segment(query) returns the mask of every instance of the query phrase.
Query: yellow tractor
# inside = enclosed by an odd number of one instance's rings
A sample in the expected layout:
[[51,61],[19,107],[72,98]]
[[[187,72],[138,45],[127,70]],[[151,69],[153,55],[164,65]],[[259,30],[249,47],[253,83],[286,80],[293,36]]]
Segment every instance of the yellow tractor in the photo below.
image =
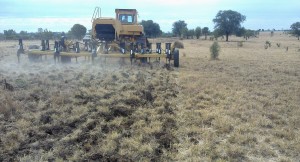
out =
[[[92,20],[92,37],[97,40],[104,44],[103,49],[106,53],[110,50],[114,50],[118,49],[123,53],[130,50],[130,44],[138,44],[141,46],[138,48],[144,48],[149,50],[151,48],[149,43],[146,37],[144,37],[144,31],[143,26],[138,24],[137,17],[138,13],[136,9],[115,9],[116,17],[112,18],[98,17],[99,18],[93,17]],[[95,10],[94,15],[95,16],[95,12],[99,12],[99,10]]]
[[93,37],[94,38],[105,41],[123,40],[134,41],[138,39],[144,35],[143,25],[138,25],[137,20],[137,13],[136,9],[117,9],[115,10],[116,16],[116,18],[105,18],[101,17],[93,19],[92,29],[92,33]]
[[[50,50],[49,40],[41,40],[41,50],[33,50],[25,51],[23,48],[23,42],[21,38],[19,41],[19,49],[17,53],[18,59],[20,62],[20,54],[28,54],[29,59],[35,61],[41,61],[42,56],[53,55],[55,61],[64,62],[71,62],[71,59],[81,57],[87,57],[94,61],[94,58],[99,57],[110,58],[108,57],[130,58],[131,63],[135,60],[141,60],[141,62],[145,63],[152,58],[159,60],[162,58],[166,58],[166,63],[170,64],[172,59],[174,62],[174,66],[179,68],[179,50],[174,48],[171,43],[165,43],[165,49],[163,49],[161,43],[156,42],[156,49],[152,51],[152,45],[145,36],[143,26],[138,24],[137,17],[138,13],[136,9],[115,9],[116,14],[115,18],[109,18],[101,17],[101,12],[99,7],[96,7],[92,18],[92,34],[90,39],[84,39],[84,43],[78,42],[67,41],[63,38],[54,42],[54,50]],[[80,49],[80,44],[84,44],[84,48]]]

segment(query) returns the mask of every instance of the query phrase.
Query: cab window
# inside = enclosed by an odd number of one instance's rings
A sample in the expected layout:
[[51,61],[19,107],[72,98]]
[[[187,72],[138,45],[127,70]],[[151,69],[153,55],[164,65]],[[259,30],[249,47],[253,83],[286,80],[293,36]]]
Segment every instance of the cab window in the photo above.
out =
[[134,21],[134,16],[129,14],[120,14],[119,17],[119,21],[120,19],[121,23],[133,23]]

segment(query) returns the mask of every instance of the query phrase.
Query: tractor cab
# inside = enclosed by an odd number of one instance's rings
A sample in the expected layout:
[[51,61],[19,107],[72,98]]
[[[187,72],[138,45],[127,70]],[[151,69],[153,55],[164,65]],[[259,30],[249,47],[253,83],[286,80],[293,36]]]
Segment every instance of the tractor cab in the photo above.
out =
[[135,24],[137,24],[137,10],[135,9],[117,9],[115,10],[116,14],[116,19],[120,21],[122,25],[123,24],[126,25],[126,24],[130,25]]

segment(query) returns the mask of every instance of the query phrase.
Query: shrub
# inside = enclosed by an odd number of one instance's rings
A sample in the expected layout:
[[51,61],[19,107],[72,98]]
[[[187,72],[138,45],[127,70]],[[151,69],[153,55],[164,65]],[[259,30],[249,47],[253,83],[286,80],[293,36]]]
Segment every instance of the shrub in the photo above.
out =
[[184,44],[182,42],[176,41],[174,43],[174,47],[177,48],[184,48]]
[[266,41],[265,45],[269,45],[267,46],[271,47],[271,42],[270,41]]
[[216,42],[214,42],[210,48],[211,55],[211,59],[214,60],[218,59],[219,54],[220,50],[220,47],[218,43]]
[[266,44],[264,46],[265,49],[268,49],[269,46]]
[[238,47],[243,47],[243,41],[238,41],[237,44]]
[[281,45],[281,43],[276,43],[277,47],[280,47]]

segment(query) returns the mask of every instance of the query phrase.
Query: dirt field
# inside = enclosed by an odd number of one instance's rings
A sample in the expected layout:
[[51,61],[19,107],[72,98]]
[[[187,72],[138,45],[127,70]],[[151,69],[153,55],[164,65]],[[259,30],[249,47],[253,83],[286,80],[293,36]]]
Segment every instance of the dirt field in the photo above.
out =
[[[39,63],[30,63],[24,55],[19,65],[16,61],[17,42],[0,42],[0,80],[4,79],[14,87],[13,92],[0,88],[0,161],[136,161],[299,161],[300,157],[300,48],[300,43],[295,37],[291,37],[280,32],[276,32],[272,38],[268,33],[261,33],[258,38],[251,38],[243,43],[243,47],[237,47],[237,40],[242,42],[243,38],[229,37],[230,42],[218,41],[222,49],[218,61],[210,61],[209,47],[214,42],[207,40],[182,40],[185,48],[180,50],[180,69],[173,68],[169,70],[163,67],[163,63],[144,66],[126,64],[121,66],[115,61],[94,65],[82,60],[78,63],[66,64],[54,64],[52,57]],[[265,50],[264,45],[267,40],[271,42],[272,46]],[[154,39],[153,43],[157,41],[175,41],[164,39]],[[24,44],[39,44],[39,41],[29,42]],[[275,44],[280,43],[280,48]]]

